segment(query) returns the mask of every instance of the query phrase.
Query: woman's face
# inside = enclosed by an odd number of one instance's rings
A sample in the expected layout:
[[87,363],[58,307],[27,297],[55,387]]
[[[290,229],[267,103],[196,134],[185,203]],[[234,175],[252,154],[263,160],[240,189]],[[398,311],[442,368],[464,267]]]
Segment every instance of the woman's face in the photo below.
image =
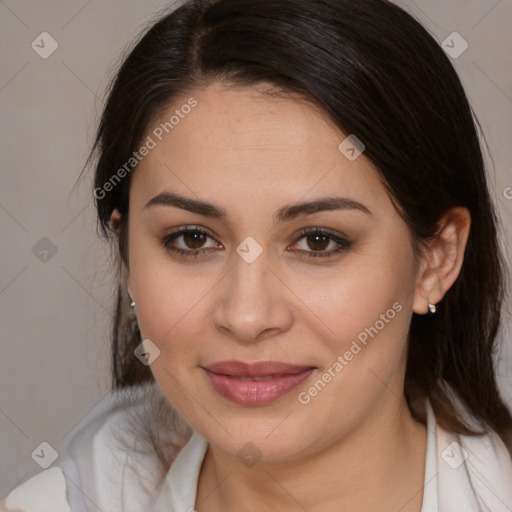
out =
[[405,405],[402,399],[407,337],[418,281],[410,234],[369,161],[342,142],[347,137],[309,104],[261,94],[257,89],[228,88],[216,82],[206,88],[194,90],[166,112],[146,133],[147,152],[131,179],[129,219],[129,291],[136,304],[135,310],[143,339],[150,340],[161,352],[150,366],[160,388],[186,421],[220,450],[235,456],[254,451],[266,461],[283,461],[315,452],[358,431],[376,428]]

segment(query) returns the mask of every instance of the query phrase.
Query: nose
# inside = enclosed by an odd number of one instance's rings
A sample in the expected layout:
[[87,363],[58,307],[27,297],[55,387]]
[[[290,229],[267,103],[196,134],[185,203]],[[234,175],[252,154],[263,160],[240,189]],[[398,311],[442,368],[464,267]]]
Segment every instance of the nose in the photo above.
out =
[[290,292],[286,286],[270,268],[264,251],[254,262],[248,263],[236,254],[234,256],[234,267],[219,284],[218,295],[215,302],[213,314],[213,321],[216,328],[236,341],[244,343],[250,343],[259,341],[286,331],[290,328],[293,322],[293,316],[289,301]]

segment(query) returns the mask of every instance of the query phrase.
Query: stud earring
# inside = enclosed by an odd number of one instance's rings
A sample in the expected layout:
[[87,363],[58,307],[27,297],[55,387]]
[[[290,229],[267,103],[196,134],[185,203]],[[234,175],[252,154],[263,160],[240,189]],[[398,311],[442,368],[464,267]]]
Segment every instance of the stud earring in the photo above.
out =
[[135,303],[133,300],[130,304],[130,308],[134,309],[133,308],[135,307]]
[[435,304],[430,303],[430,300],[428,303],[428,308],[430,312],[431,314],[432,312],[432,314],[436,312],[437,308]]

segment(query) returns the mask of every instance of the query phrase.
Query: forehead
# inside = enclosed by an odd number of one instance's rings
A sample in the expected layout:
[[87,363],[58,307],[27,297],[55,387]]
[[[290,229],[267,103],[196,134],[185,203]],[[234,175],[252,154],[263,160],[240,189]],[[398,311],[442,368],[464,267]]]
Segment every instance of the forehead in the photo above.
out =
[[321,110],[301,99],[280,94],[276,97],[262,93],[266,86],[246,88],[228,87],[220,83],[214,83],[204,88],[191,90],[177,100],[150,125],[145,136],[152,139],[154,146],[142,160],[133,176],[131,195],[147,199],[166,189],[204,198],[231,201],[259,197],[266,205],[275,200],[297,201],[309,195],[338,192],[357,196],[379,202],[386,202],[387,194],[370,162],[362,155],[354,161],[349,160],[338,148],[347,137]]

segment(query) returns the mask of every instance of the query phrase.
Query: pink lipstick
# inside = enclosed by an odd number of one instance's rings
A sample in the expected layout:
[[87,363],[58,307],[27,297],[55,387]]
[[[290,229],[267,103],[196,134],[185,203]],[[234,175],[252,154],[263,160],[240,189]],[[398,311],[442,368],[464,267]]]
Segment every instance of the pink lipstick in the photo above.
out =
[[203,368],[209,379],[215,391],[224,397],[236,403],[243,405],[262,405],[270,403],[284,396],[310,376],[315,368],[310,366],[302,366],[273,361],[263,361],[249,364],[238,361],[222,361]]

